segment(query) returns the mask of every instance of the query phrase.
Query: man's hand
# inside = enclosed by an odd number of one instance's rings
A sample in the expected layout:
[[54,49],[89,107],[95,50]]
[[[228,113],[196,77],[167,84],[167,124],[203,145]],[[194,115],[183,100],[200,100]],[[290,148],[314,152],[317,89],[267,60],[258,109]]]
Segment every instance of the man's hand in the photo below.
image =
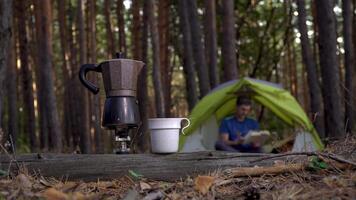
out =
[[234,140],[235,144],[236,145],[240,145],[244,143],[245,139],[244,137],[239,137],[235,142]]
[[240,145],[244,143],[245,139],[246,138],[242,137],[240,132],[237,132],[237,137],[238,139],[233,142],[236,142],[235,146],[236,145]]

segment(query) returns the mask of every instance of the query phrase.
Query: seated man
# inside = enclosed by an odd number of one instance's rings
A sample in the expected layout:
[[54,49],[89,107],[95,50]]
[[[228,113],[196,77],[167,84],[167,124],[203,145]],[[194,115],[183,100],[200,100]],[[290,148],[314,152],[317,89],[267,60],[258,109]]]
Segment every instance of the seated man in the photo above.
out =
[[259,130],[259,125],[257,121],[253,119],[247,117],[251,110],[251,101],[248,97],[240,96],[236,102],[237,107],[235,115],[232,117],[227,118],[223,120],[219,129],[219,140],[217,141],[215,146],[216,150],[230,151],[239,152],[250,152],[257,153],[261,152],[260,144],[244,144],[244,136],[251,130]]

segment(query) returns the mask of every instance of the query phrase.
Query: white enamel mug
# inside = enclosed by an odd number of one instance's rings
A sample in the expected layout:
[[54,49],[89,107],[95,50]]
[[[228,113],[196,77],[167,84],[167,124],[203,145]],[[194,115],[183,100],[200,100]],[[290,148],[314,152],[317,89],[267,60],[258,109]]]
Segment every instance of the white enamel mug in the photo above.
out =
[[[153,153],[171,153],[178,152],[179,140],[179,134],[181,129],[183,134],[184,134],[184,130],[190,125],[190,120],[186,118],[150,118],[152,119],[148,119],[148,128],[150,131],[151,145],[151,149]],[[187,121],[187,125],[182,128],[181,123],[182,119]]]

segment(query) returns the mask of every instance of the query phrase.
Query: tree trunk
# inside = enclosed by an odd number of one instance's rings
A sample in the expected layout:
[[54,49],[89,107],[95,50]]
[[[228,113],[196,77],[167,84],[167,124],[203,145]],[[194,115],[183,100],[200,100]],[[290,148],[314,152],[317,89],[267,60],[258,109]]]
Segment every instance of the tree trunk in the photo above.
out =
[[339,74],[339,70],[336,53],[336,34],[334,17],[333,8],[333,0],[325,0],[323,1],[315,1],[316,5],[317,13],[317,21],[319,33],[318,41],[319,45],[320,62],[322,79],[322,91],[323,95],[324,105],[326,120],[326,132],[327,136],[335,138],[342,138],[345,134],[343,130],[342,119],[342,115],[340,89],[339,85],[340,83]]
[[[140,0],[133,0],[132,4],[133,20],[132,32],[133,38],[133,43],[132,54],[134,59],[144,61],[142,62],[147,63],[147,58],[148,28],[148,14],[149,10],[148,6],[147,1],[143,1],[143,9],[142,26],[141,21],[140,12],[142,5]],[[136,144],[139,152],[149,152],[149,144],[148,121],[148,111],[149,103],[148,105],[147,84],[147,64],[142,69],[139,76],[138,81],[137,95],[139,106],[140,117],[142,123],[138,132],[139,136]]]
[[185,0],[186,2],[186,7],[190,24],[190,29],[192,41],[193,54],[195,63],[195,68],[197,69],[199,81],[200,96],[201,98],[207,94],[209,92],[210,88],[210,83],[209,78],[208,71],[205,58],[202,37],[203,39],[201,32],[201,28],[198,17],[197,8],[197,4],[196,0]]
[[32,85],[33,83],[32,73],[29,65],[28,54],[28,49],[27,30],[25,24],[26,24],[27,10],[26,1],[19,1],[15,2],[17,18],[17,28],[19,33],[18,37],[19,41],[19,50],[21,65],[22,82],[23,92],[24,111],[26,123],[25,121],[25,127],[24,131],[28,136],[30,143],[31,151],[33,152],[37,151],[38,144],[37,141],[36,132],[35,117],[34,98]]
[[292,92],[294,92],[295,96],[295,97],[299,102],[300,100],[299,92],[298,75],[297,65],[298,65],[296,58],[296,52],[295,48],[294,37],[291,37],[291,53],[292,57],[291,70],[292,71],[291,78]]
[[[356,14],[354,11],[353,13],[353,26],[352,24],[353,30],[353,39],[354,53],[355,55],[356,49]],[[354,67],[353,70],[353,92],[354,96],[355,96],[356,92],[356,67]],[[353,0],[353,10],[355,10],[356,8],[356,0]],[[356,98],[354,97],[351,103],[353,103],[353,105],[356,105]],[[353,116],[356,116],[356,110],[354,106]],[[354,54],[354,60],[356,66],[356,58]]]
[[[289,83],[291,94],[298,100],[297,86],[296,81],[297,77],[296,70],[296,66],[294,48],[294,36],[292,32],[291,31],[289,35],[288,33],[286,40],[287,54],[288,65],[289,71]],[[292,4],[288,1],[287,0],[284,4],[286,7],[286,13],[288,12],[287,10],[290,9],[288,10],[292,9]],[[293,22],[292,21],[292,16],[289,16],[287,22],[289,27],[290,26],[291,26]]]
[[60,123],[58,116],[56,96],[55,97],[54,88],[53,74],[52,63],[52,48],[51,44],[52,40],[51,23],[52,18],[51,1],[47,0],[37,0],[35,10],[36,8],[36,19],[39,28],[37,34],[38,53],[39,59],[39,65],[41,68],[39,76],[41,81],[40,83],[42,86],[42,90],[41,94],[43,95],[42,102],[44,105],[44,109],[41,111],[45,113],[45,117],[47,120],[47,128],[51,136],[51,146],[55,152],[60,152],[62,149],[62,135]]
[[4,95],[3,95],[5,87],[4,86],[5,72],[7,61],[11,41],[11,37],[12,15],[12,2],[14,1],[8,0],[3,0],[1,1],[0,2],[0,36],[1,34],[0,41],[0,132],[2,132],[2,127],[3,123],[2,114],[4,110],[3,108],[4,102]]
[[78,105],[78,101],[76,95],[78,92],[77,82],[78,78],[75,76],[74,72],[78,71],[79,66],[77,52],[78,48],[75,42],[76,40],[73,35],[78,29],[77,25],[75,21],[77,14],[78,9],[75,9],[72,4],[68,1],[68,20],[67,37],[67,41],[69,48],[69,61],[70,67],[69,71],[70,77],[69,75],[70,80],[68,84],[69,90],[69,98],[68,96],[70,102],[68,106],[70,110],[71,118],[70,125],[71,127],[72,145],[76,149],[79,145],[79,141],[80,127],[77,125],[81,123],[80,118],[80,106]]
[[[6,90],[7,95],[8,113],[8,128],[2,139],[1,143],[2,145],[3,140],[9,141],[11,141],[12,139],[14,145],[14,149],[16,149],[16,139],[18,138],[19,132],[18,105],[17,107],[18,102],[17,87],[17,78],[16,51],[16,47],[15,34],[14,34],[11,39],[11,43],[9,47],[9,51],[7,60],[6,75],[6,80],[5,78],[7,91]],[[15,32],[15,28],[14,27],[13,32],[14,33]],[[15,19],[12,24],[12,25],[13,27]],[[10,140],[10,136],[11,136],[11,140]]]
[[[104,153],[104,147],[102,135],[101,122],[100,95],[98,94],[96,95],[91,95],[92,97],[91,110],[91,116],[94,115],[94,120],[92,120],[92,126],[94,127],[95,133],[94,137],[95,143],[95,147],[96,153]],[[88,13],[89,35],[88,62],[92,63],[96,63],[96,56],[97,58],[96,51],[96,8],[95,1],[93,0],[89,0],[88,3]],[[95,85],[99,83],[99,78],[97,73],[92,73],[92,81]]]
[[[303,97],[304,107],[305,112],[309,113],[307,114],[311,113],[310,108],[310,100],[309,96],[310,92],[309,90],[307,76],[308,76],[306,71],[306,67],[304,64],[302,67],[302,73],[301,77],[302,81],[302,88],[301,92]],[[314,126],[316,127],[315,124]]]
[[30,53],[33,61],[33,69],[35,72],[36,92],[37,100],[38,104],[37,105],[39,129],[40,149],[44,152],[48,151],[49,144],[48,133],[47,121],[45,109],[44,98],[44,94],[43,96],[44,91],[42,88],[42,80],[40,63],[40,59],[38,55],[39,51],[39,44],[36,39],[39,37],[37,32],[41,28],[39,20],[36,19],[40,18],[40,12],[37,3],[39,2],[34,0],[33,3],[35,9],[31,9],[30,12],[32,16],[35,16],[35,20],[31,20],[29,22],[29,27],[36,27],[31,29],[30,30],[30,35],[29,39],[32,40],[31,44],[31,49]]
[[[313,55],[315,59],[316,65],[319,66],[318,60],[319,60],[318,48],[318,44],[317,44],[319,32],[316,19],[316,8],[315,1],[311,3],[311,9],[313,20],[313,31],[314,31],[312,43],[313,49]],[[320,74],[320,68],[317,68],[318,76],[318,77],[322,76]]]
[[346,131],[351,132],[353,124],[353,95],[353,73],[355,69],[354,50],[352,34],[352,7],[351,0],[342,0],[343,20],[343,32],[344,38],[345,60],[345,113],[345,117]]
[[[18,37],[17,24],[17,11],[15,8],[15,2],[12,7],[11,28],[11,35],[10,42],[8,48],[8,54],[6,60],[6,66],[4,70],[4,77],[3,88],[0,88],[0,95],[4,96],[4,107],[2,111],[0,110],[0,120],[3,119],[3,121],[0,121],[0,132],[1,132],[0,144],[4,144],[6,142],[13,142],[13,148],[8,148],[11,153],[13,149],[16,151],[17,144],[17,140],[23,131],[21,126],[25,120],[19,115],[18,110],[18,105],[22,104],[21,99],[17,95],[22,93],[21,88],[22,90],[20,79],[20,73],[18,73],[16,60],[18,56],[17,53],[17,41]],[[7,120],[5,120],[5,116],[7,116]],[[2,126],[4,130],[1,130]]]
[[141,19],[140,12],[141,4],[140,0],[133,0],[132,3],[132,12],[133,18],[132,31],[131,29],[132,35],[132,51],[133,59],[140,60],[142,60],[142,49],[141,45],[142,41],[141,36]]
[[156,19],[154,15],[155,7],[155,1],[153,0],[148,0],[148,6],[150,11],[148,13],[148,19],[150,30],[151,41],[153,50],[153,80],[155,95],[155,102],[157,114],[157,117],[164,117],[165,115],[165,105],[163,93],[163,89],[161,76],[160,57],[160,48],[159,50],[160,45],[159,40],[157,23]]
[[[81,119],[80,128],[81,126],[80,133],[80,145],[81,153],[89,153],[91,152],[90,131],[90,125],[89,110],[88,91],[85,89],[79,89],[80,93],[81,93],[79,98],[81,102],[80,104],[81,106]],[[84,28],[84,2],[83,0],[79,0],[77,1],[78,5],[78,28],[79,34],[78,32],[79,50],[80,51],[79,58],[79,62],[80,66],[86,63],[87,62],[86,53],[87,46],[86,44]],[[78,79],[77,80],[79,88],[81,86]]]
[[324,130],[323,117],[322,119],[323,114],[321,90],[319,84],[319,80],[317,72],[317,66],[310,45],[307,32],[306,19],[305,1],[302,0],[297,1],[298,7],[298,25],[299,31],[301,35],[300,40],[301,38],[302,55],[304,64],[306,68],[310,99],[310,110],[312,114],[316,116],[313,121],[314,125],[320,136],[324,137]]
[[196,81],[196,76],[194,67],[193,56],[192,41],[187,10],[187,2],[184,0],[182,0],[178,2],[178,8],[180,24],[181,31],[183,35],[182,39],[183,47],[182,51],[183,65],[184,75],[185,73],[186,86],[188,102],[188,107],[191,111],[197,102],[198,98]]
[[117,17],[119,32],[118,31],[119,37],[119,50],[120,52],[124,52],[127,56],[127,51],[126,40],[125,31],[124,10],[123,0],[117,0],[117,10],[116,8],[117,13]]
[[105,24],[107,39],[107,43],[108,49],[107,56],[108,58],[115,57],[116,52],[115,47],[115,41],[114,36],[112,30],[111,19],[110,15],[111,11],[110,7],[111,3],[111,0],[104,0],[104,10]]
[[[219,75],[217,67],[217,40],[216,19],[216,13],[215,0],[205,0],[205,27],[205,47],[207,60],[209,71],[209,73],[210,87],[213,88],[217,86],[219,82],[218,79]],[[235,48],[234,51],[235,53]]]
[[170,1],[164,0],[159,0],[158,5],[158,28],[159,32],[160,52],[160,62],[163,91],[165,106],[165,115],[166,117],[170,117],[171,102],[171,85],[172,75],[171,70],[172,66],[171,66],[169,61],[170,59],[169,49],[168,48],[170,39],[169,28],[169,19],[170,11],[169,13],[170,5]]
[[64,117],[65,138],[66,144],[70,148],[72,145],[71,138],[73,130],[71,125],[74,121],[73,114],[72,114],[74,109],[71,103],[72,88],[70,87],[70,83],[71,69],[69,61],[69,55],[70,53],[68,43],[67,31],[66,14],[65,16],[66,10],[66,4],[61,0],[57,0],[58,10],[58,17],[60,37],[61,54],[61,58],[63,63],[62,68],[64,92],[63,103],[64,113],[63,117]]
[[294,97],[296,97],[295,90],[295,88],[293,86],[293,72],[291,64],[292,66],[292,59],[291,46],[290,48],[291,44],[290,45],[291,41],[290,37],[288,37],[287,42],[287,64],[289,75],[288,74],[289,79],[289,83],[288,83],[291,93]]
[[226,0],[222,1],[223,14],[222,21],[223,19],[222,26],[222,32],[223,36],[222,47],[222,62],[224,70],[224,75],[225,81],[239,78],[238,77],[237,64],[236,59],[235,36],[235,21],[234,4],[234,0]]
[[[270,13],[266,22],[266,24],[264,28],[263,34],[261,34],[265,37],[260,37],[260,39],[258,43],[258,54],[256,59],[255,60],[254,66],[252,71],[250,75],[250,77],[256,77],[257,73],[257,71],[261,65],[262,60],[265,50],[266,45],[265,41],[267,37],[268,31],[273,21],[273,18],[275,14],[276,9],[277,8],[273,7],[270,9]],[[290,12],[288,16],[288,21],[290,21],[292,17],[292,13]],[[287,2],[283,5],[286,5],[288,1],[285,1]],[[289,29],[287,29],[287,32],[289,32]],[[288,38],[285,40],[288,41]],[[287,7],[288,6],[284,7],[287,8]],[[291,8],[288,9],[291,10]],[[287,12],[287,9],[286,10]],[[290,22],[289,23],[290,25]],[[289,34],[288,35],[289,37]]]

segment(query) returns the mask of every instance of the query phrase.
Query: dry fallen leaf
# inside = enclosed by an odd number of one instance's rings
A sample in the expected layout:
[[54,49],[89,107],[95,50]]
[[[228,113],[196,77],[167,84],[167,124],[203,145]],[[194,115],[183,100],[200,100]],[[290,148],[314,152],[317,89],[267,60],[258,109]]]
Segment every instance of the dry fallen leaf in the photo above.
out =
[[62,191],[66,193],[67,192],[72,192],[77,188],[80,183],[72,182],[67,182],[59,189]]
[[194,185],[195,190],[199,191],[200,193],[205,194],[207,193],[214,182],[214,179],[216,178],[209,176],[197,176],[199,177],[195,178],[195,187]]
[[322,179],[324,183],[330,187],[330,188],[343,187],[347,187],[348,185],[347,181],[344,179],[340,177],[334,176],[329,176],[331,177],[326,177]]
[[53,188],[48,188],[50,189],[45,190],[43,194],[41,195],[48,200],[65,200],[69,199],[67,194],[64,193]]
[[41,178],[39,182],[43,185],[49,187],[51,187],[51,183],[50,183],[42,177]]
[[114,182],[106,181],[101,181],[97,183],[97,187],[101,189],[105,189],[116,186],[114,184]]
[[150,190],[152,188],[148,183],[141,181],[139,182],[141,183],[139,183],[141,191]]
[[274,166],[279,166],[287,164],[284,162],[286,161],[280,160],[275,160],[274,162]]
[[20,174],[16,177],[18,185],[20,186],[24,189],[28,189],[32,187],[32,184],[28,177],[29,176],[27,176],[23,174]]
[[354,174],[353,172],[350,176],[350,180],[354,183],[354,186],[356,186],[356,171]]
[[71,197],[72,200],[83,200],[87,199],[85,195],[80,192],[77,192],[73,193],[73,195]]
[[183,199],[182,196],[175,192],[173,192],[167,196],[171,199],[178,200]]

